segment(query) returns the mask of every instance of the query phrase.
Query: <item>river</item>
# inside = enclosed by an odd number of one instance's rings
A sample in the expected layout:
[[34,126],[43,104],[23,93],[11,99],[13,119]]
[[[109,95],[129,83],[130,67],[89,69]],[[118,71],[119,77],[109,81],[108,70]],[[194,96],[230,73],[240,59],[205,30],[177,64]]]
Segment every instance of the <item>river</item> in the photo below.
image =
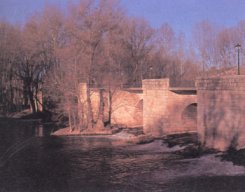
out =
[[37,123],[28,122],[30,123],[4,123],[0,124],[0,191],[11,191],[26,192],[45,191],[49,192],[68,191],[82,191],[86,192],[93,191],[177,191],[185,192],[220,191],[245,191],[245,166],[234,165],[231,161],[221,161],[219,154],[207,154],[197,158],[185,157],[178,153],[182,148],[178,146],[170,148],[161,140],[156,140],[151,143],[139,145],[121,143],[113,137],[60,137],[48,136],[53,128],[49,125],[40,125]]

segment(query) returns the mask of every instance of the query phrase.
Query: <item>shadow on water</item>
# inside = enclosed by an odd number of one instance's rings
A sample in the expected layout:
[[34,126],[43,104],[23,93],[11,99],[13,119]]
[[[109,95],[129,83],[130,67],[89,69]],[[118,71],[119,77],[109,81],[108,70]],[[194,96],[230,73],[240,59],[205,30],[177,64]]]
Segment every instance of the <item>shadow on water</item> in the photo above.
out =
[[[230,163],[226,163],[222,162],[213,156],[200,156],[202,157],[184,156],[186,146],[195,146],[189,137],[185,135],[182,139],[175,137],[165,141],[157,140],[149,144],[137,145],[121,143],[109,138],[103,137],[57,137],[49,136],[52,126],[42,125],[36,122],[27,122],[9,119],[5,121],[0,121],[0,153],[2,166],[0,166],[0,191],[18,191],[22,192],[45,191],[49,192],[64,191],[163,191],[244,191],[245,187],[243,183],[245,174],[245,168],[235,167]],[[172,143],[170,148],[168,143]]]
[[221,156],[223,160],[230,161],[234,163],[236,165],[238,165],[245,166],[245,149],[236,150],[231,148],[232,149],[229,149],[226,153]]
[[185,192],[221,192],[225,191],[230,192],[243,192],[245,188],[245,176],[200,176],[198,177],[192,177],[182,178],[178,180],[168,184],[166,185],[167,190],[165,191]]

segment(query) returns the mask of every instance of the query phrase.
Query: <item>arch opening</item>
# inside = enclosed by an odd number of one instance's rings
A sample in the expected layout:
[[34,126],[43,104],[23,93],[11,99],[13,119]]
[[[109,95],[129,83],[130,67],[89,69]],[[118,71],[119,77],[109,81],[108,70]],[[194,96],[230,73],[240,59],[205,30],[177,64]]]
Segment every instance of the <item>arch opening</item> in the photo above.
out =
[[198,130],[197,129],[197,103],[193,103],[189,105],[183,110],[181,117],[182,115],[182,120],[183,126],[189,130],[194,131]]
[[143,111],[143,99],[140,99],[135,106],[136,109],[140,111]]

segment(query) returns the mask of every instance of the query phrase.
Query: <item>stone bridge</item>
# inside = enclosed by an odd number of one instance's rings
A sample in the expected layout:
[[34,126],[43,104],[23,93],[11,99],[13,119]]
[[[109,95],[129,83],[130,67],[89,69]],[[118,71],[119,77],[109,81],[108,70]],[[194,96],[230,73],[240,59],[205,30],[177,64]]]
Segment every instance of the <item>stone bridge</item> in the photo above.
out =
[[[114,95],[112,101],[112,124],[124,125],[126,127],[143,127],[144,132],[151,134],[155,137],[159,137],[170,134],[190,132],[194,131],[198,133],[199,140],[203,146],[220,150],[225,150],[231,147],[238,149],[245,148],[245,75],[238,75],[234,76],[214,77],[203,77],[196,80],[196,88],[173,88],[169,86],[169,79],[147,79],[142,81],[142,88],[130,88],[122,90],[118,90]],[[97,102],[98,107],[98,94],[93,94],[96,96],[92,100]],[[105,117],[109,110],[105,108]],[[109,106],[106,102],[105,98],[105,106]]]
[[[114,92],[112,98],[112,109],[111,122],[120,126],[131,128],[143,126],[144,133],[149,133],[156,137],[160,137],[167,134],[195,131],[197,130],[196,126],[197,116],[197,105],[196,90],[193,88],[173,88],[169,87],[169,79],[148,79],[142,81],[142,88],[133,88],[121,89]],[[98,113],[99,101],[99,97],[98,90],[93,89],[92,100],[94,117]],[[108,95],[105,89],[104,98],[104,122],[108,121]]]

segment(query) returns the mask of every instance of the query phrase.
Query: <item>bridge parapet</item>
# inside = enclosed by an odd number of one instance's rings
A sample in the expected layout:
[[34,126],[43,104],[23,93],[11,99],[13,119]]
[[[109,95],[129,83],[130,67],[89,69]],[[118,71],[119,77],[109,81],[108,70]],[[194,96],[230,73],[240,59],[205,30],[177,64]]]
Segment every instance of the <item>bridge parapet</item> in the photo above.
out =
[[241,91],[245,91],[244,78],[245,77],[244,75],[241,75],[237,76],[229,76],[210,78],[203,78],[197,79],[196,84],[197,89],[200,90],[230,90]]
[[146,79],[142,81],[142,86],[143,90],[154,90],[169,89],[169,79],[167,78],[165,79]]

